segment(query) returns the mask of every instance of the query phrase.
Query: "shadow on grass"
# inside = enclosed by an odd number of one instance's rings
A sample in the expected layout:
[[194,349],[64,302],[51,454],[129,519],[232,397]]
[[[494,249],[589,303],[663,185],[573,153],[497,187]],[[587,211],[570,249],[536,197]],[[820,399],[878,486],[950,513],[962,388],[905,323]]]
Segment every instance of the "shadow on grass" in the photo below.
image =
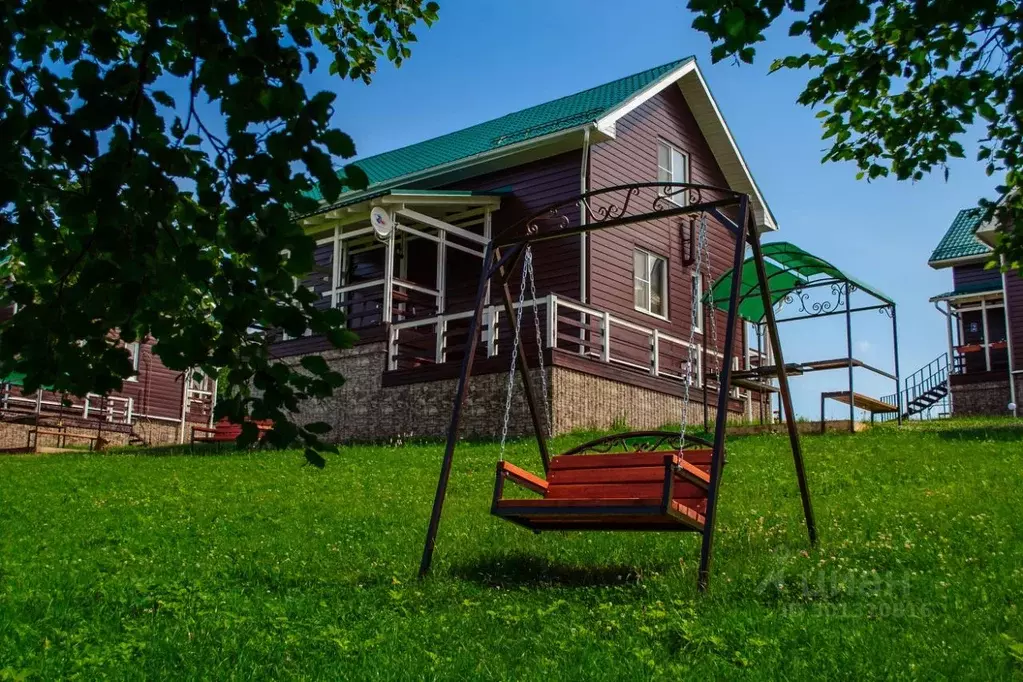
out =
[[1023,423],[992,426],[969,427],[944,430],[936,432],[939,438],[947,440],[992,441],[1007,441],[1014,442],[1023,441]]
[[546,558],[527,555],[513,555],[499,558],[485,559],[453,566],[451,572],[454,576],[490,587],[578,587],[638,585],[642,576],[634,567],[623,565],[599,566],[582,566],[553,562]]

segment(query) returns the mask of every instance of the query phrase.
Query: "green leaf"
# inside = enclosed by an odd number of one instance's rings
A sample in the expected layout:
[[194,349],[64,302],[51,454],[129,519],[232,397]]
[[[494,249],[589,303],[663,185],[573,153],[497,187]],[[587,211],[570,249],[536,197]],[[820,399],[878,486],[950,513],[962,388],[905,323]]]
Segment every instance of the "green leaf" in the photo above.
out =
[[742,9],[738,7],[731,7],[724,15],[722,19],[722,24],[726,32],[729,36],[736,37],[742,33],[745,25],[746,17]]
[[320,375],[324,374],[330,371],[329,366],[324,358],[320,355],[306,355],[301,358],[300,363],[303,368],[315,374]]

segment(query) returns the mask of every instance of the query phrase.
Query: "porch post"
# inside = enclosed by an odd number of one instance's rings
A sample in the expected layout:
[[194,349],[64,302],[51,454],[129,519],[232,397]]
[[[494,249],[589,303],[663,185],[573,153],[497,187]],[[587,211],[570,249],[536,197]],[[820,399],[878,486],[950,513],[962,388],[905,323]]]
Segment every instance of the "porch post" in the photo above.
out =
[[384,291],[382,317],[383,324],[390,324],[392,320],[393,308],[394,255],[395,237],[396,230],[392,230],[387,240],[385,248]]
[[990,342],[988,327],[987,309],[987,299],[982,299],[981,302],[982,324],[983,342],[986,371],[990,372],[992,369],[991,365]]

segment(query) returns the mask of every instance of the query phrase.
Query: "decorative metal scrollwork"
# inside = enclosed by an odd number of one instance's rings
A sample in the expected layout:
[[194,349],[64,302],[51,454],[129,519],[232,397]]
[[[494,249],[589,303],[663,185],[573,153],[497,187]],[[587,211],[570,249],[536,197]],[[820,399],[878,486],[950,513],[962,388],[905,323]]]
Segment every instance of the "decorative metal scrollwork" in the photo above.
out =
[[[564,453],[565,455],[598,454],[611,452],[638,453],[663,451],[676,449],[678,445],[679,433],[659,431],[648,431],[646,432],[633,432],[609,435],[583,444]],[[708,448],[713,446],[710,442],[698,437],[687,435],[684,441],[683,447],[691,447]]]
[[701,187],[678,187],[669,185],[665,185],[659,189],[658,194],[650,207],[655,211],[667,210],[674,207],[698,204],[702,203],[703,199],[703,192]]
[[[590,229],[606,224],[621,224],[696,215],[711,208],[739,205],[741,194],[729,189],[683,183],[659,182],[646,182],[605,188],[586,193],[571,200],[552,205],[506,229],[494,239],[498,245],[507,245],[524,239],[541,238],[550,233],[583,227]],[[573,216],[579,206],[589,214],[584,225],[577,225]]]
[[798,302],[799,312],[811,316],[821,315],[837,311],[846,304],[846,295],[847,287],[850,294],[858,290],[855,285],[839,282],[830,284],[830,292],[831,298],[824,300],[815,300],[812,291],[818,290],[822,287],[804,287],[796,288],[788,292],[776,306],[776,310],[780,310],[783,305],[791,305]]
[[878,309],[879,314],[885,315],[891,320],[894,316],[894,305],[890,305]]
[[551,231],[562,230],[568,227],[571,222],[568,216],[560,213],[559,207],[555,206],[544,213],[534,217],[525,224],[524,230],[527,235],[534,235],[541,231]]
[[631,187],[627,191],[621,205],[612,202],[600,207],[593,208],[588,200],[583,200],[590,215],[590,224],[598,224],[613,219],[618,218],[626,214],[633,197],[637,196],[640,190],[636,187]]

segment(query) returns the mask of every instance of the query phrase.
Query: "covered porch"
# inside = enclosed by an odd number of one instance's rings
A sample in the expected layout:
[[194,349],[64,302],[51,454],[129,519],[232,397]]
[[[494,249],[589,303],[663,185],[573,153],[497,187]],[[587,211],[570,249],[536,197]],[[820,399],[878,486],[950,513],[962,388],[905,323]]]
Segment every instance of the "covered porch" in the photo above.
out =
[[1008,330],[1003,288],[1000,280],[993,283],[962,287],[929,299],[946,318],[947,340],[951,374],[957,376],[969,376],[977,378],[1007,375],[1010,368]]

